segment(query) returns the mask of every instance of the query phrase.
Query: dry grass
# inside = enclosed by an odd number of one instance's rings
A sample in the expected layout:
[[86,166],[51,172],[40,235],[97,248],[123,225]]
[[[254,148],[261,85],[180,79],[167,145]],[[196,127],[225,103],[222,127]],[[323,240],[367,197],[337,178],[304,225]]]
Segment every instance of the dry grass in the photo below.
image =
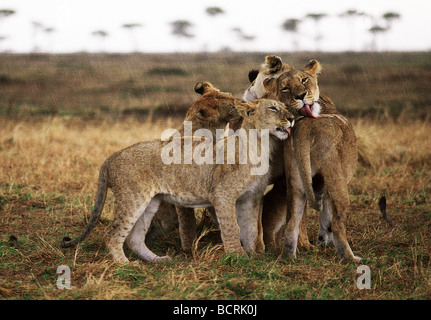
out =
[[[411,54],[303,54],[281,54],[284,59],[299,67],[312,57],[324,62],[325,70],[320,82],[321,90],[333,99],[338,107],[351,118],[359,139],[359,167],[350,185],[352,213],[348,221],[348,236],[353,250],[371,270],[371,290],[359,290],[356,286],[356,264],[340,264],[333,247],[300,249],[296,261],[280,261],[274,253],[248,258],[239,258],[224,254],[217,229],[205,230],[195,245],[192,258],[180,252],[178,232],[174,232],[148,245],[157,253],[173,255],[173,262],[157,265],[123,266],[112,263],[104,243],[112,216],[112,196],[109,192],[102,218],[87,240],[74,249],[60,249],[61,237],[78,235],[86,223],[94,201],[99,167],[110,153],[139,141],[158,139],[162,130],[178,126],[182,118],[172,116],[175,109],[180,116],[196,97],[191,88],[197,80],[207,80],[239,97],[247,82],[247,70],[263,61],[264,54],[124,56],[0,56],[0,299],[237,299],[431,299],[431,203],[431,129],[428,115],[431,104],[429,97],[430,77],[429,53]],[[64,264],[71,268],[71,290],[58,290],[56,268]],[[382,194],[387,197],[389,217],[398,224],[391,228],[381,217],[377,203]],[[308,229],[310,238],[314,240],[319,229],[316,212],[309,210]],[[134,261],[136,256],[127,252]]]
[[[59,249],[59,242],[64,235],[76,236],[85,224],[93,202],[99,166],[107,156],[116,150],[142,140],[157,139],[164,128],[177,126],[179,121],[144,123],[136,120],[87,122],[81,120],[53,117],[36,122],[1,120],[0,163],[1,201],[0,294],[8,299],[230,299],[429,299],[431,292],[430,253],[430,196],[431,130],[428,124],[420,121],[412,121],[376,123],[361,119],[354,121],[360,147],[360,166],[351,184],[352,214],[349,220],[349,236],[354,252],[365,258],[364,264],[370,265],[372,273],[372,290],[360,290],[356,288],[356,265],[339,263],[333,247],[300,250],[296,262],[279,261],[275,255],[270,253],[260,257],[238,258],[224,254],[216,230],[206,230],[198,240],[192,257],[186,257],[179,251],[179,235],[175,232],[150,245],[159,253],[168,253],[175,258],[171,263],[156,265],[143,264],[139,267],[120,266],[112,263],[103,242],[112,216],[112,198],[108,197],[107,204],[101,221],[88,239],[75,249]],[[63,264],[70,266],[72,274],[72,290],[57,290],[56,285],[56,268]],[[392,229],[382,220],[377,208],[377,201],[383,193],[388,199],[388,214],[398,225]],[[314,240],[318,229],[316,213],[310,211],[309,235]],[[18,244],[8,242],[10,234],[18,238]]]

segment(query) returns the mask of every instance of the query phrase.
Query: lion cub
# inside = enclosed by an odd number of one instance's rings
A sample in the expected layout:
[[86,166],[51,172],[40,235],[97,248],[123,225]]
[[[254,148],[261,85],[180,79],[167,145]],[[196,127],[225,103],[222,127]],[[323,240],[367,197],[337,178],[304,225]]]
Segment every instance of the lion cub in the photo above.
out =
[[321,69],[320,63],[312,59],[303,70],[292,69],[274,78],[267,78],[262,82],[267,92],[263,97],[280,101],[290,108],[296,109],[303,118],[297,124],[292,133],[292,138],[284,146],[285,169],[288,195],[288,215],[283,248],[283,256],[294,257],[296,253],[298,229],[307,199],[313,208],[320,211],[320,220],[319,241],[328,243],[332,237],[339,257],[343,260],[353,260],[358,262],[360,258],[354,255],[347,241],[345,224],[350,205],[347,185],[356,170],[357,160],[357,152],[356,137],[353,127],[346,118],[339,113],[330,99],[320,94],[317,82],[317,75]]
[[[234,104],[235,99],[231,93],[222,92],[218,89],[208,82],[197,82],[194,86],[194,91],[202,96],[194,102],[187,112],[184,121],[191,122],[191,128],[194,132],[185,132],[184,125],[179,128],[179,133],[183,136],[186,134],[192,134],[200,129],[206,129],[210,130],[215,142],[216,138],[216,131],[224,129],[228,123],[230,127],[236,128],[243,119],[238,114]],[[182,245],[191,248],[191,244],[194,239],[193,233],[195,228],[194,212],[194,208],[185,208],[166,202],[162,201],[157,212],[154,216],[149,229],[146,235],[146,240],[154,239],[159,236],[170,232],[178,228],[179,222],[183,225],[189,226],[184,230],[180,228],[181,239]]]
[[[221,231],[222,239],[225,251],[241,254],[253,250],[257,234],[258,217],[250,217],[247,212],[251,202],[257,197],[262,197],[270,171],[253,174],[254,170],[261,168],[252,161],[242,163],[237,160],[242,157],[238,150],[234,150],[234,163],[227,164],[200,162],[167,164],[163,156],[171,154],[166,152],[166,146],[171,144],[178,149],[172,148],[172,154],[178,153],[186,155],[186,144],[198,149],[203,143],[192,138],[181,137],[166,141],[153,141],[138,143],[117,152],[110,156],[101,167],[96,202],[89,223],[81,235],[73,241],[63,242],[63,247],[74,245],[85,238],[94,226],[103,208],[108,187],[112,190],[114,197],[114,218],[107,244],[114,261],[124,263],[129,262],[123,251],[124,242],[142,259],[153,262],[161,261],[170,257],[160,257],[149,250],[145,243],[145,236],[153,217],[159,206],[160,202],[164,201],[185,207],[205,207],[214,206]],[[257,135],[254,147],[263,153],[263,141],[266,133],[268,138],[267,155],[271,160],[271,151],[276,139],[287,139],[294,121],[292,114],[288,112],[280,102],[263,99],[252,103],[234,102],[239,114],[243,117],[242,127],[247,133],[254,129],[261,133]],[[214,155],[219,151],[226,139],[218,142],[216,146],[210,145]],[[227,148],[222,148],[226,160],[230,155]],[[195,149],[193,156],[202,154]],[[240,245],[242,240],[244,248]]]

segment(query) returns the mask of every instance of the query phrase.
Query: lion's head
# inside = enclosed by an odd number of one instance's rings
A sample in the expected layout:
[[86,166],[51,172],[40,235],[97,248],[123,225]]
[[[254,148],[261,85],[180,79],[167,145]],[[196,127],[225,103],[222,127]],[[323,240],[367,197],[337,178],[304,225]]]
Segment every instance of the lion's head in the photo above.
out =
[[216,88],[209,82],[197,82],[194,87],[195,92],[202,95],[199,99],[194,102],[186,114],[185,121],[193,121],[193,128],[206,128],[212,130],[225,128],[227,123],[235,122],[241,119],[235,107],[235,101],[238,100],[234,98],[231,93],[225,93]]
[[296,69],[282,62],[281,58],[274,56],[267,56],[263,65],[259,71],[253,70],[249,72],[249,79],[251,83],[244,93],[244,101],[252,101],[259,98],[266,98],[278,100],[284,103],[287,107],[297,109],[300,114],[304,116],[317,117],[320,111],[320,106],[317,102],[320,94],[317,79],[317,77],[321,70],[321,64],[316,60],[312,60],[305,66],[303,70]]
[[265,63],[261,66],[260,70],[250,70],[248,75],[250,83],[251,83],[244,93],[243,100],[249,102],[261,98],[266,92],[266,91],[263,85],[263,81],[268,78],[276,78],[281,74],[288,71],[292,70],[293,68],[287,64],[282,62],[281,58],[277,56],[271,55],[273,56],[266,56]]
[[314,117],[318,117],[321,107],[317,102],[319,99],[319,89],[317,81],[317,75],[321,70],[321,66],[319,62],[315,60],[311,60],[305,67],[303,70],[294,69],[282,74],[277,78],[270,78],[264,79],[263,84],[264,87],[267,92],[264,97],[281,101],[287,106],[298,110],[301,115],[305,116]]
[[251,102],[237,102],[236,105],[239,114],[244,118],[243,127],[247,129],[248,127],[256,129],[268,129],[270,134],[281,140],[286,139],[291,133],[291,129],[294,124],[294,116],[286,109],[284,104],[278,101],[267,99],[259,99]]

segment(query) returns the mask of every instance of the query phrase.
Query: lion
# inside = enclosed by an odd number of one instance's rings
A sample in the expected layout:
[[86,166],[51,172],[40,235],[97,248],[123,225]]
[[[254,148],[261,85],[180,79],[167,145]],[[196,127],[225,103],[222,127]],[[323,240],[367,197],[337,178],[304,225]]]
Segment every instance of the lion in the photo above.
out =
[[270,217],[280,224],[287,220],[282,251],[282,256],[295,258],[300,223],[307,200],[312,207],[320,212],[320,227],[318,235],[318,242],[328,243],[333,241],[339,258],[345,261],[350,260],[358,262],[362,259],[354,255],[347,240],[345,223],[349,208],[348,184],[356,169],[358,156],[357,149],[356,137],[352,124],[342,115],[338,112],[333,102],[327,97],[320,93],[317,81],[317,77],[321,70],[321,64],[316,60],[311,60],[302,70],[292,69],[275,77],[263,79],[263,86],[267,92],[262,98],[279,100],[290,108],[294,108],[302,119],[298,121],[292,133],[292,138],[284,143],[284,159],[286,179],[288,212],[287,217],[277,216]]
[[262,97],[267,93],[263,85],[263,80],[270,78],[276,78],[281,74],[285,72],[289,71],[293,69],[289,64],[283,63],[279,57],[274,55],[272,56],[266,56],[264,65],[263,63],[259,70],[254,69],[250,70],[248,76],[250,84],[245,91],[243,95],[243,101],[253,101]]
[[[184,121],[190,121],[194,131],[201,129],[206,129],[210,130],[215,138],[217,129],[224,129],[227,124],[234,129],[238,128],[242,119],[237,113],[235,108],[232,107],[234,103],[234,98],[231,93],[222,92],[210,83],[199,81],[194,86],[194,91],[203,96],[194,102],[187,112]],[[180,230],[182,242],[183,251],[190,251],[191,243],[194,239],[191,234],[196,227],[195,225],[196,221],[191,220],[194,216],[194,210],[191,208],[185,208],[169,203],[162,201],[157,212],[154,216],[145,239],[153,240],[162,235],[164,235],[177,229],[179,225],[178,218],[187,219],[183,224],[187,221],[189,227],[185,230]],[[184,128],[183,126],[178,129],[182,136],[184,135]]]
[[[165,150],[170,146],[173,155],[179,150],[185,157],[186,144],[190,144],[195,148],[201,146],[203,142],[197,141],[192,137],[182,137],[165,141],[151,141],[138,143],[116,152],[105,160],[100,170],[96,201],[88,224],[79,237],[70,241],[63,239],[62,246],[67,247],[75,245],[87,237],[102,212],[108,188],[112,190],[114,197],[114,217],[107,243],[109,251],[115,262],[129,263],[123,249],[124,243],[142,259],[151,262],[159,262],[171,258],[167,256],[159,257],[146,246],[145,237],[153,217],[162,201],[189,208],[214,206],[217,217],[225,252],[245,255],[249,252],[253,253],[258,232],[258,217],[249,215],[249,209],[257,199],[262,197],[271,171],[252,173],[260,168],[253,160],[250,153],[249,161],[242,163],[238,160],[242,155],[235,149],[233,164],[208,163],[167,163],[165,158],[172,153]],[[276,145],[274,141],[278,139],[283,140],[289,138],[294,119],[281,102],[265,99],[261,99],[250,103],[243,103],[238,100],[233,101],[237,111],[243,119],[241,127],[246,133],[256,129],[261,135],[257,135],[255,148],[262,151],[264,132],[268,134],[267,154],[270,161]],[[227,140],[226,138],[211,146],[213,153],[217,153]],[[228,159],[229,151],[223,147],[223,155]]]
[[[272,216],[285,216],[287,205],[285,194],[286,194],[286,179],[284,173],[284,163],[282,157],[276,165],[280,165],[278,177],[273,176],[272,187],[264,197],[261,211],[265,211],[262,215],[263,237],[264,244],[269,250],[277,250],[277,245],[281,240],[282,232],[278,232],[284,224],[281,219],[273,219]],[[250,83],[243,95],[243,100],[248,101],[252,101],[265,95],[267,91],[263,85],[264,80],[270,78],[276,78],[281,74],[288,71],[293,70],[293,67],[285,63],[278,56],[270,55],[265,57],[265,61],[259,70],[254,69],[250,70],[248,76]],[[301,221],[298,241],[298,245],[307,248],[312,247],[308,237],[306,226],[306,206],[303,217]]]

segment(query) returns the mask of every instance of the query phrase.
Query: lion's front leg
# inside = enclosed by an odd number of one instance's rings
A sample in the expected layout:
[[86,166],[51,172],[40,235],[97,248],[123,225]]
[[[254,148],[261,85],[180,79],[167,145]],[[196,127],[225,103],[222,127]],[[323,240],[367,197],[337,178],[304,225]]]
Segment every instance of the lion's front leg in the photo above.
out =
[[275,182],[272,189],[264,196],[263,203],[262,221],[263,231],[263,237],[265,245],[271,250],[275,250],[277,247],[277,243],[276,238],[280,231],[286,223],[286,184],[284,176]]
[[[279,239],[283,237],[284,231],[284,227],[286,223],[287,197],[287,192],[292,192],[286,188],[286,177],[283,176],[275,182],[273,188],[264,196],[262,217],[263,235],[264,242],[267,247],[273,250],[277,249],[280,243]],[[306,213],[307,207],[305,205],[304,210],[303,217],[300,223],[299,231],[298,246],[303,247],[312,247],[308,237]]]
[[239,254],[246,255],[246,253],[241,244],[240,239],[240,229],[237,221],[235,203],[235,199],[231,199],[221,196],[214,198],[211,202],[213,203],[220,228],[221,236],[224,247],[225,253],[235,253]]
[[265,246],[263,240],[263,235],[261,223],[261,217],[263,202],[263,196],[245,196],[238,199],[236,206],[236,214],[240,230],[240,237],[242,245],[246,252],[253,253],[260,252],[264,252]]
[[[285,170],[286,176],[286,198],[287,202],[286,219],[286,224],[284,236],[281,256],[287,258],[295,258],[298,244],[298,239],[300,235],[301,223],[306,207],[307,202],[306,197],[295,159],[291,158],[289,162],[286,162]],[[305,223],[301,225],[305,227]],[[306,233],[306,229],[302,231]]]
[[196,237],[196,219],[193,208],[187,208],[180,206],[176,205],[175,208],[178,215],[179,227],[179,231],[182,249],[185,253],[191,253],[192,249],[193,242]]

